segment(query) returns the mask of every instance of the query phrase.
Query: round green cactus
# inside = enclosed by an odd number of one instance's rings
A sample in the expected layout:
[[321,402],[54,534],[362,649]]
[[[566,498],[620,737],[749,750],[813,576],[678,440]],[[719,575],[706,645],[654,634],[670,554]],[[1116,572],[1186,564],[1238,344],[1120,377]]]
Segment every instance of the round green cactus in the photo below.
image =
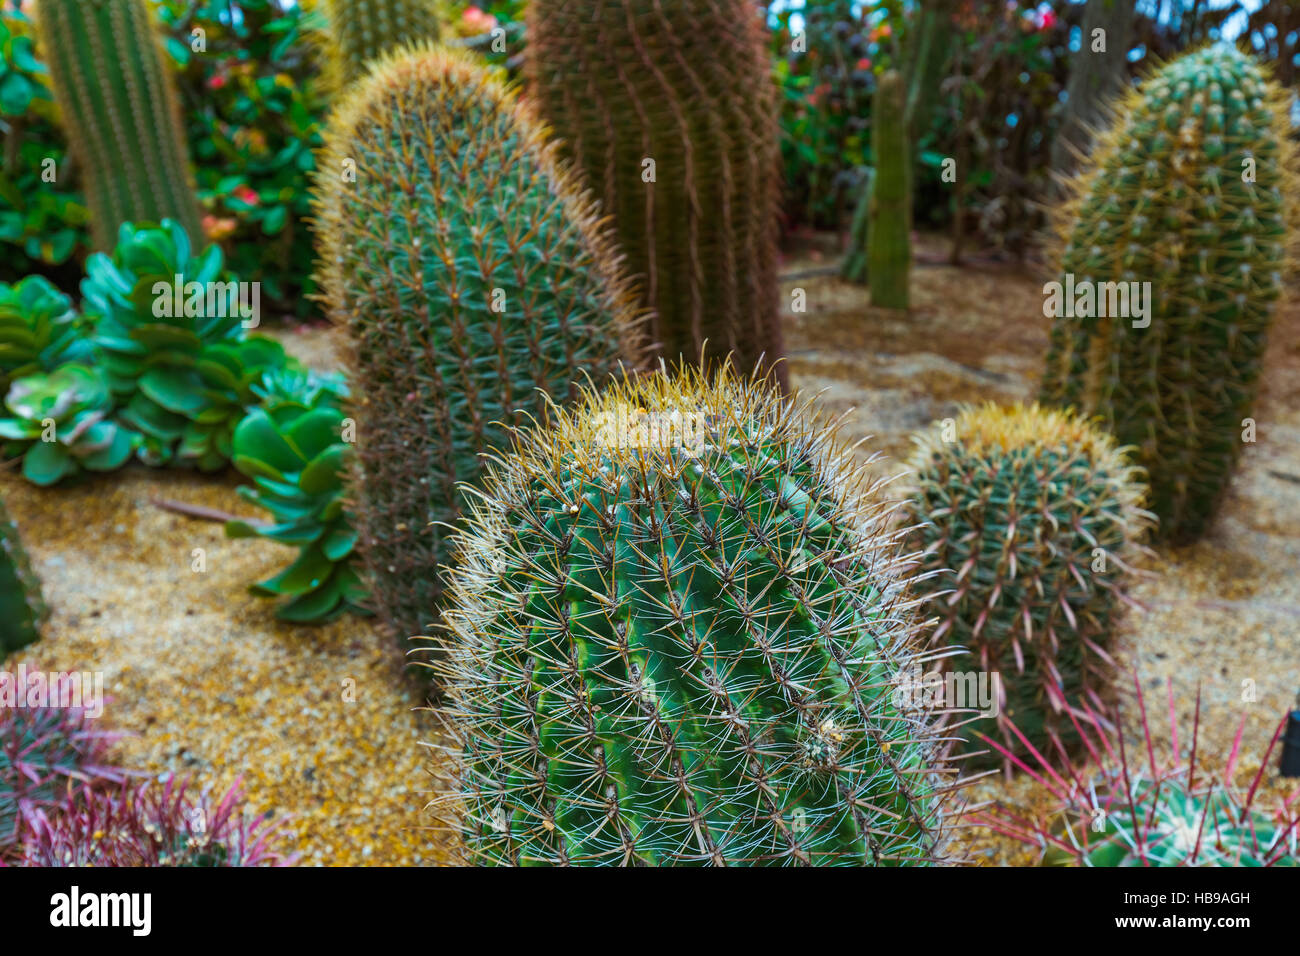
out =
[[[1144,491],[1139,472],[1109,436],[1069,413],[1034,406],[1003,408],[987,404],[920,435],[911,467],[915,474],[907,506],[912,546],[922,553],[918,590],[928,612],[940,619],[932,640],[967,652],[945,660],[950,672],[985,674],[986,686],[997,688],[997,716],[993,726],[980,719],[961,729],[997,735],[1015,753],[1022,749],[1010,727],[1013,722],[1034,747],[1056,753],[1055,740],[1069,751],[1077,741],[1069,711],[1106,706],[1114,673],[1110,655],[1116,618],[1123,605],[1123,585],[1150,518],[1140,507]],[[977,710],[977,701],[957,701],[949,704]]]
[[1298,214],[1295,151],[1289,140],[1285,97],[1254,59],[1222,44],[1187,54],[1160,69],[1122,102],[1116,124],[1093,149],[1091,165],[1075,180],[1074,197],[1062,211],[1060,266],[1063,289],[1077,288],[1075,301],[1063,301],[1053,328],[1041,398],[1098,416],[1122,444],[1134,446],[1151,479],[1151,507],[1160,519],[1159,535],[1175,542],[1191,541],[1205,531],[1241,451],[1257,387],[1266,337],[1292,257],[1295,235],[1287,230]]
[[[39,582],[33,571],[14,524],[9,519],[4,504],[0,500],[0,623],[0,660],[4,659],[8,654],[39,640],[41,626],[48,616],[48,609],[43,600]],[[0,848],[4,843],[10,824],[5,818],[4,782],[7,755],[0,751]],[[0,713],[0,728],[5,722],[4,715]],[[4,712],[12,708],[0,708]]]
[[461,512],[461,483],[474,483],[482,468],[481,454],[502,441],[519,418],[546,414],[545,395],[564,400],[583,374],[599,380],[616,371],[623,357],[636,361],[636,310],[597,210],[554,156],[554,148],[512,91],[467,54],[420,47],[395,54],[378,64],[337,109],[320,169],[317,193],[322,289],[331,319],[348,333],[353,359],[349,380],[355,399],[349,412],[358,424],[354,503],[375,609],[394,638],[422,635],[436,616],[441,586],[438,569],[448,556],[446,529]]
[[813,411],[779,396],[769,381],[741,383],[723,368],[712,385],[687,368],[677,380],[660,373],[586,395],[576,410],[524,435],[492,471],[459,541],[448,612],[448,657],[441,663],[457,772],[443,807],[472,863],[515,865],[916,865],[944,859],[946,787],[940,750],[926,717],[898,707],[894,681],[912,665],[917,629],[889,522],[891,508],[862,483],[862,465]]
[[46,487],[85,471],[112,471],[123,466],[130,458],[141,437],[110,418],[114,406],[106,378],[100,370],[72,362],[51,372],[21,378],[13,383],[4,402],[9,416],[0,417],[0,437],[5,440],[5,454],[23,457],[22,471],[27,480]]

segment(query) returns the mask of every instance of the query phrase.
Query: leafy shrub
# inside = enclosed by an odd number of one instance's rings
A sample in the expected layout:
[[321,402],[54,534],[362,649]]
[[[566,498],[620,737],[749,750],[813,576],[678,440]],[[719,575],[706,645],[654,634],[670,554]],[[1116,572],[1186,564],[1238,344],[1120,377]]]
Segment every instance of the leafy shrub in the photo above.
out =
[[[301,5],[287,7],[277,0],[162,0],[158,12],[171,33],[165,45],[179,72],[179,84],[201,200],[211,213],[205,223],[211,237],[223,243],[232,270],[248,281],[261,281],[263,294],[273,308],[305,316],[314,311],[312,237],[306,221],[310,213],[308,183],[315,167],[314,152],[321,144],[320,130],[327,104],[318,81],[314,51],[305,36],[317,17]],[[194,51],[193,30],[203,29],[205,50]]]

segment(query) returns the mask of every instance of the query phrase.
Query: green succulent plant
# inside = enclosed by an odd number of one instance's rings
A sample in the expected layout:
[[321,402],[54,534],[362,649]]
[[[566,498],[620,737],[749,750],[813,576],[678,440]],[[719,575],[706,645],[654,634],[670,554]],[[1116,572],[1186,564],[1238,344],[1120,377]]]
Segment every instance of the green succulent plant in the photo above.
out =
[[930,719],[898,707],[893,683],[917,661],[917,628],[886,500],[864,479],[861,464],[810,407],[785,400],[767,381],[739,382],[723,367],[711,383],[689,368],[672,380],[663,372],[588,393],[571,412],[558,412],[552,427],[529,430],[490,471],[473,513],[459,533],[445,620],[449,628],[444,673],[455,776],[439,803],[471,863],[504,865],[922,865],[946,859],[945,766]]
[[107,381],[101,371],[73,362],[52,371],[14,380],[4,401],[8,414],[0,420],[0,438],[4,438],[7,456],[22,455],[22,473],[30,482],[45,487],[86,471],[112,471],[125,465],[140,440],[137,434],[112,419],[113,404]]
[[243,321],[258,317],[242,315],[236,301],[237,281],[223,270],[221,249],[212,244],[195,256],[184,228],[165,220],[161,225],[124,223],[112,257],[98,252],[87,260],[87,275],[82,284],[85,311],[95,322],[95,342],[102,352],[113,395],[121,407],[120,420],[144,436],[137,455],[144,463],[156,466],[179,460],[206,470],[218,469],[229,460],[231,437],[244,408],[255,403],[251,387],[268,368],[284,362],[282,347],[263,337],[243,338]]
[[256,595],[290,598],[277,609],[278,618],[303,623],[327,621],[346,611],[364,613],[361,605],[367,593],[352,564],[357,535],[344,505],[345,469],[352,450],[345,433],[349,423],[337,402],[347,393],[338,382],[295,370],[269,373],[258,388],[263,403],[250,411],[234,432],[234,467],[253,480],[255,487],[240,486],[238,493],[246,500],[272,513],[273,523],[255,525],[245,521],[228,521],[225,532],[232,538],[258,536],[299,548],[298,558],[282,573],[249,588]]
[[12,285],[0,283],[0,390],[7,391],[12,380],[41,371],[50,371],[69,361],[93,361],[94,347],[88,336],[86,325],[73,307],[71,300],[42,276],[30,276]]
[[[44,602],[39,581],[34,573],[15,526],[8,516],[4,503],[0,499],[0,662],[9,654],[39,640],[41,626],[48,616],[48,609]],[[6,811],[6,776],[9,741],[5,739],[0,742],[0,853],[12,828],[12,814]],[[5,713],[0,713],[0,729],[7,722]],[[15,710],[7,707],[1,711]]]

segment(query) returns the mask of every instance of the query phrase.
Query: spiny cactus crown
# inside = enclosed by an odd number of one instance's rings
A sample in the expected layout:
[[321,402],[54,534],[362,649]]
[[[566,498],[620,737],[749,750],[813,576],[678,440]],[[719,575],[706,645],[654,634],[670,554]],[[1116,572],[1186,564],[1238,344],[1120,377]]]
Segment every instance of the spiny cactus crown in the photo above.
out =
[[[1268,330],[1286,274],[1293,266],[1296,235],[1287,228],[1298,217],[1296,151],[1287,138],[1286,98],[1253,59],[1226,45],[1191,52],[1162,68],[1122,101],[1114,128],[1094,147],[1092,163],[1074,182],[1075,197],[1061,211],[1060,273],[1095,294],[1094,304],[1056,318],[1042,398],[1098,415],[1122,444],[1134,446],[1150,476],[1152,509],[1160,518],[1159,534],[1174,541],[1192,540],[1205,530],[1241,449],[1244,420],[1250,416]],[[1149,283],[1149,313],[1141,317],[1131,302]],[[1109,315],[1124,302],[1103,283],[1128,294],[1131,315]]]
[[455,521],[460,505],[459,483],[477,480],[482,450],[500,443],[519,415],[545,415],[542,394],[563,400],[584,373],[597,381],[617,370],[621,359],[637,362],[639,335],[634,300],[596,208],[554,156],[554,148],[511,90],[465,54],[421,47],[395,53],[377,65],[336,111],[317,189],[323,287],[330,316],[350,334],[355,402],[349,413],[357,422],[356,513],[363,555],[373,580],[376,610],[398,638],[420,634],[435,617],[440,587],[437,567],[447,559],[444,526]]
[[585,396],[573,414],[557,414],[554,428],[526,433],[494,468],[460,537],[449,612],[449,658],[441,665],[449,692],[457,776],[448,798],[468,856],[476,863],[535,865],[658,864],[922,864],[943,858],[945,786],[930,725],[896,708],[892,681],[913,662],[916,626],[896,558],[897,534],[887,529],[891,510],[863,480],[861,465],[808,404],[795,406],[758,381],[743,383],[722,369],[713,385],[691,370],[674,382],[662,373]]
[[[1036,406],[1003,408],[991,404],[966,410],[957,418],[919,435],[911,466],[915,474],[908,506],[913,545],[923,553],[918,590],[926,600],[926,610],[940,619],[932,640],[967,649],[947,663],[953,671],[998,674],[999,702],[997,728],[1009,746],[1016,746],[1005,725],[1011,719],[1040,748],[1059,735],[1074,739],[1066,710],[1084,701],[1101,708],[1113,668],[1109,653],[1125,577],[1147,524],[1140,473],[1113,439],[1072,414]],[[991,725],[974,728],[994,734]]]

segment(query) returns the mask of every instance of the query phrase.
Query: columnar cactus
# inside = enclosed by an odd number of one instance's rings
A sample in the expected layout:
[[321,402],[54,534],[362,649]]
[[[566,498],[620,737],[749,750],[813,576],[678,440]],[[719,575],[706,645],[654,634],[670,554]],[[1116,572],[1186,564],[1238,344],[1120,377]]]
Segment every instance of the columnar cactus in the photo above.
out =
[[449,655],[438,665],[444,676],[457,773],[441,808],[445,824],[459,831],[468,861],[479,864],[555,865],[912,865],[936,862],[946,854],[944,805],[951,792],[929,720],[899,709],[893,683],[913,662],[917,628],[889,526],[890,509],[863,480],[861,464],[808,404],[794,404],[757,379],[742,383],[723,367],[711,385],[689,368],[672,380],[663,372],[587,394],[575,410],[519,437],[512,452],[496,464],[458,540],[448,609]]
[[[762,26],[751,3],[740,0],[683,0],[670,4],[623,0],[593,4],[579,0],[534,0],[528,8],[526,67],[531,95],[613,220],[631,272],[641,281],[646,302],[658,313],[649,334],[667,360],[714,363],[730,354],[741,371],[752,370],[762,355],[769,365],[784,355],[778,313],[776,239],[779,181],[779,152],[775,92]],[[775,366],[778,380],[785,385],[784,363]]]
[[905,115],[904,84],[897,71],[889,71],[880,77],[873,103],[873,140],[874,174],[869,180],[871,192],[869,202],[867,236],[867,273],[870,283],[872,304],[880,307],[903,309],[909,308],[909,273],[911,262],[911,203],[910,198],[909,137]]
[[440,32],[435,0],[325,0],[324,5],[329,30],[327,66],[332,76],[331,85],[340,89],[364,76],[372,61],[398,46],[437,40]]
[[1151,506],[1160,519],[1159,534],[1174,542],[1193,540],[1206,530],[1240,452],[1258,382],[1266,335],[1288,270],[1295,237],[1286,227],[1297,215],[1295,150],[1287,138],[1286,98],[1251,58],[1226,45],[1186,54],[1155,73],[1121,103],[1117,123],[1094,147],[1091,165],[1074,181],[1074,197],[1063,211],[1059,265],[1066,297],[1053,328],[1042,398],[1099,416],[1121,443],[1135,446],[1151,478]]
[[0,661],[10,653],[39,640],[41,626],[48,616],[48,610],[43,600],[39,582],[33,571],[14,524],[10,521],[2,501],[0,501],[0,623]]
[[1139,509],[1143,492],[1138,472],[1110,437],[1068,413],[1031,406],[1005,409],[990,405],[971,410],[920,435],[911,466],[915,474],[907,508],[913,546],[923,554],[919,593],[940,623],[932,639],[967,650],[947,663],[953,672],[981,671],[998,690],[996,723],[978,721],[964,728],[999,736],[1008,748],[1020,749],[1008,726],[1012,722],[1040,749],[1059,737],[1067,747],[1076,741],[1068,709],[1104,706],[1113,674],[1109,653],[1124,582],[1149,516]]
[[76,160],[83,171],[95,245],[102,250],[112,249],[121,222],[174,218],[196,243],[202,238],[199,209],[176,95],[160,46],[160,41],[145,0],[41,0],[37,16],[41,47],[51,73],[55,95]]
[[599,226],[599,213],[554,157],[554,150],[512,91],[463,53],[414,48],[381,61],[337,109],[316,190],[323,286],[329,316],[349,333],[353,354],[351,415],[358,423],[354,499],[360,542],[381,621],[399,638],[420,635],[435,618],[440,586],[437,568],[447,558],[446,527],[460,512],[460,482],[474,482],[481,468],[480,455],[501,442],[518,415],[545,415],[544,394],[563,401],[582,374],[599,380],[617,370],[621,358],[636,359],[636,312],[611,242]]

